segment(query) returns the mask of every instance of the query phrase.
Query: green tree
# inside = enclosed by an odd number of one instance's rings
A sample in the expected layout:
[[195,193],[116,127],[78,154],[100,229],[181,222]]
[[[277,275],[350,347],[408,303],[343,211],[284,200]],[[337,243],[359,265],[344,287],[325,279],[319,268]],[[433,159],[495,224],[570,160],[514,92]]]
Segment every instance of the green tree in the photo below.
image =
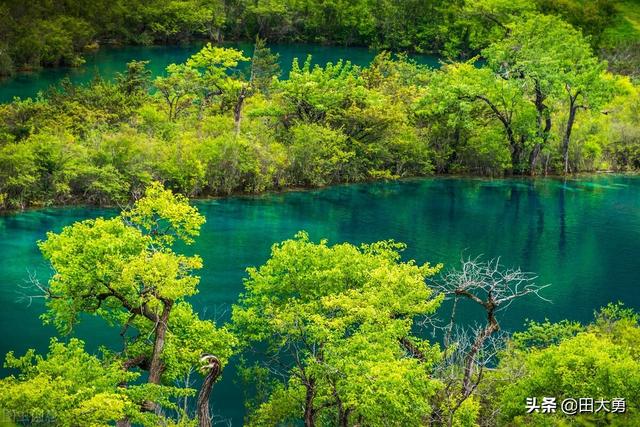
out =
[[214,97],[220,98],[220,111],[225,111],[229,104],[233,105],[236,127],[239,132],[239,122],[238,103],[242,104],[244,100],[244,83],[233,73],[237,74],[239,63],[250,60],[241,51],[231,48],[214,47],[210,43],[188,59],[185,65],[202,74],[200,91],[200,110],[199,117],[202,117],[202,113]]
[[505,79],[524,80],[522,84],[529,89],[530,98],[537,110],[537,142],[533,149],[530,159],[530,169],[534,169],[540,151],[547,142],[551,128],[551,115],[546,100],[551,97],[565,105],[567,112],[566,123],[563,130],[561,147],[564,173],[569,172],[569,146],[577,112],[581,109],[597,108],[603,105],[610,88],[603,74],[606,66],[595,57],[588,42],[579,31],[557,17],[544,15],[532,15],[508,25],[509,33],[504,39],[493,44],[483,51],[491,67]]
[[103,358],[87,354],[82,341],[72,338],[67,345],[52,338],[48,354],[44,357],[35,354],[34,350],[29,350],[23,357],[15,357],[12,352],[7,355],[5,367],[17,370],[19,374],[0,379],[0,406],[13,420],[22,424],[74,426],[81,420],[83,425],[108,426],[125,419],[140,425],[152,427],[161,424],[175,425],[163,416],[140,411],[145,399],[151,398],[163,404],[167,409],[180,410],[169,398],[193,395],[193,390],[181,390],[173,387],[144,384],[132,384],[122,388],[123,384],[135,382],[141,374],[125,370],[120,359],[106,353]]
[[[494,404],[500,415],[500,422],[512,425],[527,425],[547,423],[553,425],[574,422],[578,424],[636,425],[638,421],[638,403],[640,386],[640,375],[637,368],[640,355],[640,328],[637,314],[619,305],[609,305],[596,314],[595,322],[583,328],[569,322],[554,324],[547,322],[543,324],[531,323],[526,331],[514,334],[512,341],[502,356],[496,371],[485,386],[493,388],[496,397]],[[534,413],[525,415],[526,397],[537,397],[538,401],[544,396],[556,397],[558,403],[567,398],[591,397],[595,400],[605,400],[610,412],[613,398],[626,398],[626,413],[608,413],[604,409],[592,414],[565,415],[561,410],[551,414]]]
[[115,79],[121,90],[129,96],[136,95],[142,95],[146,93],[150,85],[151,71],[145,67],[149,64],[149,61],[139,61],[133,60],[127,64],[127,69],[125,73],[117,73],[116,78]]
[[[123,371],[147,371],[150,390],[159,391],[148,394],[138,394],[137,401],[146,403],[137,410],[162,407],[171,395],[170,390],[163,392],[163,386],[184,377],[200,366],[200,356],[205,353],[215,356],[217,375],[208,383],[211,387],[234,350],[236,339],[224,328],[219,328],[211,321],[200,319],[186,299],[197,292],[198,277],[192,273],[203,264],[198,256],[186,256],[175,253],[172,248],[175,242],[191,245],[205,219],[183,197],[174,195],[156,183],[147,188],[145,196],[115,218],[88,220],[66,227],[60,234],[48,233],[46,240],[38,244],[55,272],[47,286],[36,284],[45,294],[47,301],[47,311],[43,317],[45,322],[54,324],[61,333],[70,333],[84,314],[94,314],[121,328],[124,346],[120,351],[110,354]],[[18,380],[14,392],[23,392],[26,400],[30,387]],[[126,376],[113,381],[119,387],[127,383],[132,376]],[[73,372],[61,374],[68,381],[73,379]],[[25,371],[24,381],[32,381],[29,371]],[[14,362],[8,359],[11,366],[23,366]],[[38,359],[36,370],[44,359]],[[39,399],[34,408],[43,403]],[[64,392],[76,393],[73,389]]]
[[344,173],[349,161],[355,154],[346,147],[346,137],[343,133],[315,124],[300,124],[291,129],[292,140],[289,147],[291,181],[304,185],[315,186],[321,186],[341,181],[341,177]]
[[174,121],[181,113],[191,106],[201,86],[201,76],[196,70],[184,64],[177,65],[173,64],[166,67],[167,76],[163,77],[157,77],[154,82],[154,86],[159,92],[164,102],[168,117],[170,121]]
[[[457,151],[468,164],[476,163],[475,169],[480,170],[488,165],[493,169],[510,169],[517,174],[523,171],[522,161],[529,135],[529,120],[531,113],[520,87],[514,82],[497,77],[488,67],[477,68],[473,62],[446,65],[431,81],[426,94],[418,103],[417,114],[427,120],[432,116],[445,113],[450,116],[448,121],[455,126],[466,127],[469,131],[466,144]],[[507,144],[500,144],[500,138],[495,139],[497,129],[501,129],[502,139]],[[508,150],[510,161],[506,162],[504,158],[504,148]]]
[[344,426],[356,424],[373,425],[419,425],[431,412],[429,401],[440,385],[430,377],[429,372],[439,353],[438,349],[413,334],[414,318],[435,312],[440,301],[425,284],[425,279],[436,273],[441,266],[417,265],[413,262],[401,262],[399,251],[405,246],[391,242],[380,242],[359,247],[348,244],[329,246],[324,240],[317,244],[310,241],[306,233],[299,233],[296,238],[273,246],[271,258],[259,269],[249,269],[246,291],[233,311],[234,327],[244,336],[249,347],[266,351],[251,373],[272,372],[266,379],[264,400],[257,402],[249,417],[251,425],[271,425],[302,420],[306,426],[334,424]]

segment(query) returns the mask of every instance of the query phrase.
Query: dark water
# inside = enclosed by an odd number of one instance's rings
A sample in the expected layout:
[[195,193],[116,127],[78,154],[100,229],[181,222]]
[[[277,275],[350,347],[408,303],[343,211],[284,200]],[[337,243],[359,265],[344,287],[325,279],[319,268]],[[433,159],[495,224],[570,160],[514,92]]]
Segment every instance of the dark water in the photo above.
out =
[[[109,79],[113,78],[117,72],[122,72],[130,60],[150,60],[149,66],[154,76],[163,74],[167,65],[182,62],[201,48],[201,43],[183,46],[131,46],[119,48],[103,48],[85,55],[86,63],[79,68],[50,68],[31,73],[21,73],[12,78],[0,81],[0,102],[9,102],[15,97],[25,98],[34,97],[40,91],[44,91],[51,85],[56,85],[63,77],[69,77],[74,83],[87,83],[97,74]],[[369,64],[377,52],[365,48],[325,46],[300,44],[288,44],[284,45],[271,45],[272,51],[280,55],[280,63],[283,78],[287,76],[294,58],[298,58],[302,64],[308,55],[312,55],[313,63],[323,65],[328,62],[335,62],[340,59],[349,60],[356,65],[365,66]],[[434,57],[425,55],[410,56],[419,63],[436,67],[439,61]],[[226,43],[225,46],[242,50],[248,55],[252,53],[253,45],[246,43]]]
[[[563,181],[554,179],[526,180],[492,180],[441,178],[335,187],[318,191],[298,192],[197,202],[197,207],[208,218],[197,244],[190,250],[200,254],[204,261],[200,291],[193,301],[205,318],[224,317],[241,290],[246,267],[259,265],[267,259],[271,244],[292,237],[298,230],[307,230],[315,241],[326,237],[332,242],[348,241],[355,243],[392,239],[407,243],[406,257],[419,261],[442,262],[450,268],[465,256],[501,257],[503,264],[538,273],[540,283],[551,283],[545,294],[553,303],[527,298],[512,305],[503,317],[502,326],[510,330],[521,328],[525,319],[561,319],[590,320],[595,309],[611,301],[623,300],[628,306],[640,309],[639,269],[640,241],[640,177],[606,176]],[[1,355],[14,348],[20,354],[33,346],[42,352],[55,332],[51,327],[43,327],[38,317],[43,311],[43,302],[37,299],[29,306],[18,298],[30,271],[45,281],[50,273],[34,244],[49,230],[57,231],[74,221],[100,215],[113,215],[116,211],[78,208],[40,210],[0,217],[0,345]],[[235,425],[241,425],[243,413],[243,394],[231,366],[214,392],[214,407]],[[77,332],[93,350],[101,343],[117,344],[117,331],[105,329],[96,319],[88,319]],[[462,316],[470,320],[477,314],[467,305]]]

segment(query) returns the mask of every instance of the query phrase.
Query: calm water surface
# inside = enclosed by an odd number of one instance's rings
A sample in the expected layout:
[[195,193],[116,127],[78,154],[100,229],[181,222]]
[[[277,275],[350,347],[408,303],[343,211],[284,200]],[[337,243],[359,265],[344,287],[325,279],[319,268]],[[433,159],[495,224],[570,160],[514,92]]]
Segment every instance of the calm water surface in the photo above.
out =
[[[191,44],[183,46],[132,46],[117,48],[106,47],[85,55],[86,63],[79,68],[49,68],[31,73],[19,73],[14,77],[0,81],[0,102],[9,102],[15,97],[23,98],[36,96],[38,92],[46,90],[49,86],[57,84],[63,77],[68,77],[75,83],[87,83],[98,74],[107,79],[112,79],[116,73],[125,70],[127,63],[133,60],[146,60],[150,61],[148,66],[154,76],[163,74],[167,65],[174,63],[181,63],[201,48],[203,44]],[[293,59],[298,57],[302,64],[308,55],[312,55],[314,65],[335,62],[340,59],[349,60],[356,65],[367,66],[371,61],[377,52],[365,48],[326,46],[299,44],[271,45],[272,52],[280,54],[280,65],[285,78],[290,70]],[[426,55],[414,55],[410,57],[419,63],[437,67],[438,61],[435,57]],[[225,43],[225,46],[238,48],[250,56],[254,46],[247,43]]]
[[[640,247],[640,177],[607,176],[563,181],[554,179],[524,180],[495,180],[435,178],[399,182],[341,186],[315,191],[287,193],[196,202],[197,206],[207,219],[198,242],[188,251],[199,253],[204,261],[200,291],[193,301],[205,318],[227,317],[230,306],[241,292],[245,268],[262,264],[268,257],[271,244],[292,237],[298,230],[307,230],[314,241],[326,237],[332,242],[348,241],[354,243],[391,239],[408,243],[405,258],[413,258],[420,262],[442,262],[450,268],[466,256],[501,257],[503,264],[538,273],[540,283],[551,283],[545,294],[553,303],[527,298],[515,304],[504,315],[502,326],[510,330],[521,328],[525,319],[570,319],[589,321],[595,309],[611,301],[623,300],[628,306],[640,309],[640,291],[638,287]],[[56,333],[51,327],[43,327],[38,317],[43,311],[43,301],[35,300],[30,306],[19,298],[30,272],[45,282],[50,273],[35,244],[49,230],[60,231],[62,227],[81,219],[114,215],[116,211],[84,208],[65,208],[32,211],[0,217],[0,314],[0,354],[13,349],[19,354],[32,347],[45,351],[49,338]],[[221,416],[240,426],[244,414],[242,389],[230,367],[214,392],[213,398]],[[93,351],[102,342],[117,346],[117,331],[109,331],[97,320],[92,318],[83,323],[77,332]],[[469,320],[480,314],[469,305],[463,315]]]

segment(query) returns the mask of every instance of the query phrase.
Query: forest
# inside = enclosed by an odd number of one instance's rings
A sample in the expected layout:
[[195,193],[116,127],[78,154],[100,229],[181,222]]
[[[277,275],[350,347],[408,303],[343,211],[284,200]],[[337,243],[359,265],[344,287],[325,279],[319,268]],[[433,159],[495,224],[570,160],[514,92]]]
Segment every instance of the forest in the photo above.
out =
[[[346,61],[311,66],[311,58],[295,59],[289,75],[283,75],[264,38],[257,37],[252,58],[238,50],[209,43],[185,62],[168,66],[164,75],[152,78],[144,61],[133,61],[112,81],[97,76],[89,85],[75,85],[64,81],[37,96],[0,105],[0,203],[3,209],[83,203],[102,205],[122,204],[139,197],[150,182],[158,179],[168,188],[190,197],[205,197],[437,174],[464,174],[488,176],[521,175],[557,175],[599,171],[636,171],[640,166],[640,96],[635,74],[618,72],[596,46],[603,45],[617,23],[614,13],[599,36],[586,33],[563,19],[561,13],[543,14],[528,3],[489,0],[466,6],[478,20],[464,24],[467,42],[453,49],[456,54],[436,69],[417,64],[404,54],[381,51],[369,66],[355,66]],[[373,46],[396,48],[401,45],[366,40]],[[623,57],[625,43],[619,42],[617,57]],[[591,16],[582,19],[593,32]],[[612,12],[603,5],[592,13]],[[257,32],[273,36],[268,28]]]
[[[612,172],[634,174],[640,169],[640,5],[633,0],[355,0],[161,0],[32,1],[4,0],[0,5],[0,75],[11,76],[45,67],[81,66],[87,53],[103,47],[201,42],[203,47],[184,62],[169,65],[161,76],[153,76],[147,61],[133,60],[111,80],[98,75],[88,84],[73,84],[68,78],[33,97],[0,104],[0,211],[73,205],[118,207],[118,214],[79,221],[48,233],[36,244],[52,275],[44,282],[30,277],[28,300],[44,300],[43,324],[56,328],[47,352],[7,353],[0,385],[0,424],[74,426],[216,426],[218,384],[231,367],[246,394],[244,424],[254,426],[539,426],[640,425],[640,313],[619,301],[596,309],[590,322],[528,320],[521,330],[511,333],[500,326],[513,301],[549,300],[549,288],[533,274],[491,259],[466,257],[456,266],[406,259],[404,242],[385,240],[356,244],[319,239],[304,231],[273,245],[265,263],[248,267],[228,318],[211,318],[191,302],[199,292],[204,259],[192,250],[207,219],[189,200],[439,175],[543,177]],[[365,46],[378,52],[369,66],[353,65],[348,59],[314,66],[311,57],[294,59],[290,72],[283,73],[269,42]],[[75,331],[90,318],[97,318],[121,345],[90,349]],[[438,54],[441,66],[432,68],[412,60],[410,53]],[[458,319],[470,305],[481,312],[481,322],[471,326]],[[248,39],[255,45],[251,55],[221,42]],[[570,414],[559,406],[573,399],[581,404]],[[548,396],[558,405],[549,410]]]

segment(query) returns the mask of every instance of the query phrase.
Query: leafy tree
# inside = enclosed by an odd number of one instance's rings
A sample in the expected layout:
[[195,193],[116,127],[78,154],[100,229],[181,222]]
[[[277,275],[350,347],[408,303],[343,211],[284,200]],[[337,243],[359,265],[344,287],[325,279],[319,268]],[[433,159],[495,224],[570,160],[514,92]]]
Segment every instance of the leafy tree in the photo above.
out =
[[528,136],[527,121],[529,113],[519,86],[513,82],[497,77],[489,68],[478,68],[472,63],[446,65],[443,76],[432,81],[431,90],[427,97],[421,100],[421,105],[428,105],[427,110],[423,110],[422,114],[427,113],[431,110],[443,107],[432,103],[470,103],[469,107],[461,104],[458,108],[471,114],[481,120],[485,117],[491,117],[502,129],[509,147],[512,169],[516,172],[522,172],[521,166],[522,158]]
[[509,36],[487,48],[484,52],[493,68],[506,79],[526,80],[531,92],[531,99],[537,109],[538,141],[533,150],[530,163],[533,170],[538,154],[548,140],[551,127],[550,109],[545,103],[550,96],[560,100],[566,105],[568,112],[562,138],[562,154],[565,174],[569,169],[569,148],[571,135],[578,110],[590,108],[598,108],[605,101],[608,90],[607,79],[603,74],[606,64],[599,62],[592,52],[591,48],[580,32],[557,17],[542,15],[533,15],[509,25]]
[[324,67],[311,65],[311,57],[307,57],[301,68],[297,59],[294,59],[288,78],[280,83],[283,94],[285,110],[283,118],[285,126],[289,126],[294,119],[312,123],[326,123],[341,116],[345,108],[361,99],[365,92],[359,88],[359,70],[349,62],[339,61],[335,64],[329,63]]
[[[48,285],[35,284],[46,296],[48,309],[43,318],[56,326],[61,333],[70,333],[85,313],[102,316],[109,324],[120,326],[124,344],[122,351],[108,355],[122,373],[111,381],[105,377],[102,387],[121,387],[137,377],[126,371],[148,371],[147,385],[138,392],[133,402],[145,402],[137,407],[138,412],[163,406],[174,393],[172,388],[165,389],[164,384],[176,381],[200,366],[200,356],[204,353],[215,355],[219,372],[233,352],[236,340],[225,328],[217,328],[213,322],[200,319],[185,298],[196,293],[199,279],[192,271],[201,267],[199,256],[186,256],[175,253],[172,248],[177,241],[189,245],[197,235],[204,219],[183,197],[174,195],[156,183],[147,188],[145,196],[115,218],[88,220],[66,227],[60,234],[48,233],[47,239],[39,244],[44,255],[50,262],[55,272]],[[37,372],[47,359],[39,358],[33,368],[29,367],[32,352],[22,361],[9,360],[8,365],[23,368],[23,376],[11,382],[11,393],[23,393],[24,399],[29,399],[30,381],[40,381],[31,372]],[[100,388],[90,389],[100,398],[120,399],[137,389],[131,388],[125,392],[111,390],[112,397],[100,395]],[[118,416],[129,416],[130,402],[123,401],[119,404],[123,409],[116,414],[106,414],[103,423]],[[69,348],[91,363],[97,363],[96,359],[85,355],[80,343]],[[58,373],[64,381],[84,381],[70,371]],[[23,410],[40,410],[43,400],[38,398]],[[73,385],[63,385],[62,396],[77,393]],[[65,348],[53,345],[49,359]],[[92,409],[99,403],[90,401]],[[193,392],[185,389],[182,394]],[[82,408],[82,396],[78,402]],[[99,375],[95,381],[102,381]]]
[[600,44],[603,34],[607,28],[612,25],[617,15],[616,6],[617,1],[611,0],[596,0],[588,2],[577,0],[563,0],[559,1],[545,0],[536,0],[540,12],[550,15],[557,15],[572,25],[582,30],[586,35],[590,36],[591,43],[595,48]]
[[12,143],[0,147],[0,201],[4,207],[15,207],[22,208],[26,207],[30,192],[33,188],[37,180],[36,166],[33,154],[27,145],[18,143]]
[[241,51],[235,49],[214,47],[210,43],[187,61],[187,65],[203,71],[201,105],[199,117],[202,117],[203,108],[209,104],[212,98],[216,96],[220,98],[220,108],[223,112],[230,103],[233,113],[236,137],[240,132],[240,126],[242,115],[242,111],[246,98],[257,92],[267,93],[275,78],[280,72],[277,55],[273,55],[263,39],[256,38],[253,55],[250,60],[249,76],[245,78],[239,73],[238,66],[241,62],[249,61]]
[[251,63],[249,82],[255,90],[261,93],[268,94],[274,82],[280,75],[279,54],[273,54],[266,44],[266,40],[257,37],[255,43]]
[[346,136],[340,132],[314,124],[301,124],[291,128],[292,139],[289,149],[291,161],[291,180],[303,185],[314,186],[321,186],[340,181],[345,169],[354,153],[348,150],[346,143]]
[[136,380],[141,374],[125,370],[119,359],[107,354],[101,359],[86,352],[82,341],[72,338],[67,345],[52,338],[48,354],[44,357],[37,355],[31,349],[23,357],[15,357],[13,353],[8,353],[5,367],[17,370],[20,374],[9,376],[0,380],[0,407],[18,423],[70,426],[78,425],[78,420],[82,420],[82,424],[96,426],[108,426],[123,419],[127,419],[140,425],[153,426],[160,424],[172,423],[164,417],[150,412],[141,412],[140,408],[146,399],[152,398],[163,403],[168,409],[179,411],[179,407],[171,402],[170,397],[188,396],[194,392],[165,386],[161,387],[145,384],[133,384],[123,388],[122,385]]
[[[636,368],[640,351],[640,331],[637,314],[618,305],[610,305],[597,313],[595,322],[585,328],[581,328],[572,323],[564,322],[557,324],[531,324],[526,332],[514,334],[513,343],[501,358],[498,368],[488,386],[495,387],[497,397],[496,404],[502,422],[508,422],[514,425],[527,425],[546,422],[557,424],[569,421],[568,417],[574,418],[577,423],[624,425],[634,425],[638,422],[637,407],[640,377]],[[593,414],[581,414],[571,417],[558,411],[553,414],[524,414],[522,409],[527,397],[537,397],[539,401],[542,396],[554,396],[559,403],[566,398],[591,397],[595,400],[607,400],[606,406],[611,412],[611,400],[618,398],[626,398],[626,414],[612,414],[603,410]]]
[[478,53],[493,42],[500,40],[506,36],[510,31],[508,25],[510,24],[520,16],[535,11],[535,3],[525,0],[477,0],[472,2],[464,2],[458,21],[458,25],[464,24],[468,33],[468,39],[469,47],[473,52]]
[[115,79],[121,90],[129,96],[136,95],[141,95],[146,93],[150,84],[151,72],[146,67],[150,61],[139,61],[133,60],[127,64],[127,69],[125,73],[118,73]]
[[229,104],[234,105],[234,117],[236,121],[236,127],[239,131],[239,113],[236,113],[238,102],[244,102],[243,83],[232,75],[237,69],[239,63],[250,60],[238,49],[214,47],[209,43],[197,53],[190,57],[186,64],[187,67],[190,67],[198,72],[202,71],[201,83],[200,110],[199,117],[201,117],[203,109],[210,104],[211,100],[215,97],[220,98],[220,107],[221,111],[225,111]]
[[440,267],[401,262],[399,252],[404,246],[391,242],[380,242],[359,247],[348,244],[329,246],[324,240],[317,244],[311,242],[305,233],[299,233],[296,238],[273,246],[271,258],[259,269],[249,269],[249,279],[245,282],[246,290],[232,316],[235,327],[247,340],[247,345],[266,352],[251,372],[274,372],[269,378],[265,398],[255,406],[248,419],[252,425],[270,425],[301,420],[308,426],[319,424],[353,425],[420,424],[431,410],[428,400],[440,385],[429,377],[429,370],[438,356],[438,350],[427,342],[413,335],[414,318],[434,312],[440,302],[425,285],[424,279],[436,273]]
[[192,105],[200,86],[200,76],[198,72],[192,68],[184,64],[177,65],[171,63],[166,70],[168,75],[165,77],[156,77],[154,84],[166,105],[167,115],[170,121],[176,120],[179,115]]

